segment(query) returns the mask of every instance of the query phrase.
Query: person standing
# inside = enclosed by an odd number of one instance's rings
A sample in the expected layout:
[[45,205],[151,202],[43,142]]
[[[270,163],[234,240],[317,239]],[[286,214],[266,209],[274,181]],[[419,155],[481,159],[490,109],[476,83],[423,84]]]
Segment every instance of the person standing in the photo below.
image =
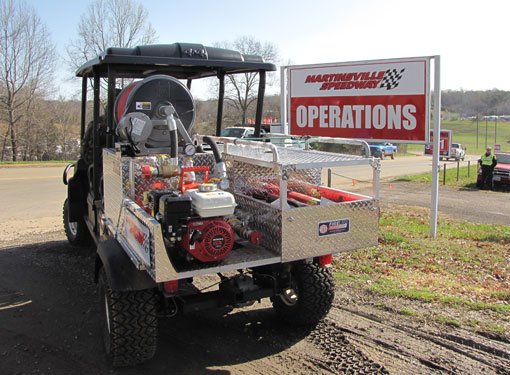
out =
[[482,175],[481,188],[484,189],[487,185],[491,191],[493,188],[493,170],[497,163],[497,157],[490,152],[492,151],[491,147],[487,147],[485,154],[483,154],[479,160],[479,164],[481,165],[482,171]]

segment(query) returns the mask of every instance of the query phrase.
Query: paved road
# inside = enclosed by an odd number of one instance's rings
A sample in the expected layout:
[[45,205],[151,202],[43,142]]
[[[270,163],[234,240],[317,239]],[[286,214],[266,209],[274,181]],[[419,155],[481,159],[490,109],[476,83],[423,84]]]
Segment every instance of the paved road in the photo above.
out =
[[[440,186],[439,199],[439,212],[455,219],[464,220],[475,223],[497,224],[510,225],[510,191],[492,191],[462,188],[455,188]],[[386,183],[381,185],[380,195],[381,201],[383,206],[390,203],[431,208],[431,189],[430,185],[419,183],[397,182],[395,183]],[[365,193],[369,193],[365,187]]]
[[31,167],[9,168],[0,168],[0,215],[0,222],[12,219],[27,219],[40,218],[52,216],[60,216],[62,211],[62,205],[67,192],[66,187],[62,182],[62,175],[65,165],[54,167]]
[[66,187],[62,182],[62,175],[65,165],[54,167],[34,167],[0,168],[0,243],[7,241],[21,243],[24,237],[40,234],[42,236],[51,231],[62,229],[62,205],[67,193]]

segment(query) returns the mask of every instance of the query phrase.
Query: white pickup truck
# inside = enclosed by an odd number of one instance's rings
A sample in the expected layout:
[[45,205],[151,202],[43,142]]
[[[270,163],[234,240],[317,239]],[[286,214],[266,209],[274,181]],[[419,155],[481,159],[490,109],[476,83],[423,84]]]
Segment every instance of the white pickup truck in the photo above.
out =
[[463,161],[465,157],[465,150],[460,143],[452,143],[448,153],[444,153],[440,155],[440,160],[447,159],[445,160],[454,159],[457,161],[461,160]]

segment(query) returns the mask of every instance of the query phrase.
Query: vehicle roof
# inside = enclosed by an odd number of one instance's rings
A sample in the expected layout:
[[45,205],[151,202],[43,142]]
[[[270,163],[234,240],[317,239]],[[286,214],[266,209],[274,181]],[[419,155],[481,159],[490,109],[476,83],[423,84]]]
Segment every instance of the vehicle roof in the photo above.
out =
[[75,72],[78,77],[92,77],[95,69],[101,77],[107,77],[109,69],[113,69],[119,78],[141,78],[155,74],[168,74],[180,79],[191,79],[215,76],[221,73],[229,74],[276,70],[276,66],[270,63],[266,63],[261,56],[242,54],[237,51],[191,43],[175,43],[171,44],[160,44],[139,46],[132,48],[122,48],[112,47],[108,48],[95,58],[85,63]]
[[254,127],[248,126],[244,127],[246,126],[235,126],[231,127],[228,127],[223,129],[223,130],[230,129],[255,129]]

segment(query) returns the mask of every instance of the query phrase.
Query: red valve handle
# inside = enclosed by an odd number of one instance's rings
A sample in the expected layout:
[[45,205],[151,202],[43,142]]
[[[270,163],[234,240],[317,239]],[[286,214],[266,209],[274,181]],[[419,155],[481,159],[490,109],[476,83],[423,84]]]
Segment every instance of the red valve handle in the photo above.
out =
[[204,172],[205,174],[203,180],[204,183],[207,183],[209,180],[209,176],[210,170],[209,166],[183,166],[185,167],[181,167],[181,169],[178,187],[179,191],[183,192],[186,190],[196,188],[199,186],[195,183],[188,184],[184,185],[184,174],[188,172]]

